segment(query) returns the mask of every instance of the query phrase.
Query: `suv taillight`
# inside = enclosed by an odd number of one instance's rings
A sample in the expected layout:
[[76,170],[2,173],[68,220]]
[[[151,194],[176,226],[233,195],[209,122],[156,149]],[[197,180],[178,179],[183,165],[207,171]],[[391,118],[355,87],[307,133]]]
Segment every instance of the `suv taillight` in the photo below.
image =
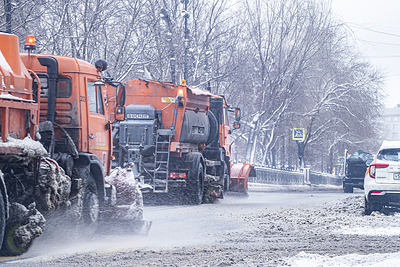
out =
[[377,163],[375,164],[371,164],[369,167],[369,175],[371,178],[375,178],[376,174],[376,169],[382,168],[386,168],[390,165],[388,164]]

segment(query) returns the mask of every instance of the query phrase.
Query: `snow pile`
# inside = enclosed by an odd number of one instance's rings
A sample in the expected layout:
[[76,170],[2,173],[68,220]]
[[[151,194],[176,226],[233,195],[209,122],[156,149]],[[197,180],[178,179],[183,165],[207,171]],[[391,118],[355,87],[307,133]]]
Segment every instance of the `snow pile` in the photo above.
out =
[[129,205],[128,210],[124,209],[115,209],[114,217],[123,219],[128,220],[139,220],[143,219],[143,201],[142,194],[139,188],[138,182],[136,181],[132,170],[130,167],[124,168],[116,167],[111,173],[109,177],[108,175],[105,179],[108,184],[115,186],[116,190],[116,198],[117,205]]
[[286,262],[284,266],[299,267],[320,267],[324,266],[328,267],[356,267],[360,266],[379,267],[389,267],[398,266],[400,262],[400,253],[374,254],[364,255],[352,254],[340,256],[332,257],[315,254],[310,254],[302,252],[297,255]]
[[[281,266],[309,267],[318,266],[397,266],[400,262],[400,256],[398,246],[398,241],[400,237],[400,213],[386,213],[374,212],[369,216],[364,215],[364,202],[363,195],[354,195],[335,202],[322,203],[316,203],[314,207],[309,205],[305,206],[299,204],[288,207],[271,207],[260,212],[256,215],[252,214],[243,216],[245,220],[254,230],[250,230],[240,237],[233,235],[227,240],[235,243],[239,242],[253,242],[258,241],[263,243],[265,251],[273,251],[273,257],[282,259]],[[310,197],[315,198],[311,193]],[[268,254],[267,258],[272,256]]]
[[354,228],[341,229],[341,230],[337,232],[340,233],[348,235],[357,235],[376,236],[400,236],[400,227],[376,227],[378,228],[372,227],[356,227]]
[[21,149],[23,154],[28,156],[29,157],[47,156],[48,153],[41,143],[37,141],[35,141],[29,136],[28,136],[23,139],[17,139],[10,137],[7,138],[7,142],[0,142],[0,147],[7,148],[14,148]]
[[41,235],[45,226],[46,221],[44,217],[36,208],[35,203],[31,203],[27,208],[21,204],[17,203],[10,203],[10,213],[12,217],[8,220],[10,221],[25,222],[21,225],[15,230],[14,239],[17,246],[21,247],[25,247],[35,238]]
[[6,93],[7,94],[1,93],[0,96],[1,99],[15,100],[22,101],[33,102],[33,100],[26,99],[11,95],[12,94]]
[[47,211],[52,210],[59,207],[65,203],[69,204],[69,196],[71,189],[71,179],[67,176],[62,168],[53,160],[49,158],[45,158],[41,160],[38,178],[38,184],[35,188],[35,192],[37,197],[38,207],[42,211]]

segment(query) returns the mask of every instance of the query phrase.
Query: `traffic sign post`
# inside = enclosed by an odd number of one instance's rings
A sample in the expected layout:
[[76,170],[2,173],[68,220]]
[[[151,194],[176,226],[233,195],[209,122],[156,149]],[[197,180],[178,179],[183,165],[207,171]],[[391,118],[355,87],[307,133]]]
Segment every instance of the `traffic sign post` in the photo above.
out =
[[305,139],[305,129],[303,128],[293,128],[292,135],[293,140],[296,141],[304,141]]
[[303,128],[293,128],[292,135],[292,139],[295,141],[297,141],[298,149],[298,155],[300,166],[300,168],[304,168],[304,162],[303,157],[304,159],[304,154],[305,142],[304,144],[305,136],[305,129]]

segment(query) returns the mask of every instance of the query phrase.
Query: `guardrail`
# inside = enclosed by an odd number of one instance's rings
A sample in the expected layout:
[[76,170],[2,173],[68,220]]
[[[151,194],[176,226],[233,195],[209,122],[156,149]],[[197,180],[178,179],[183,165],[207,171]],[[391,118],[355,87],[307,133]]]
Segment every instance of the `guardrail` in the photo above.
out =
[[318,185],[322,184],[329,185],[342,185],[342,179],[337,176],[325,173],[311,171],[310,169],[306,168],[301,171],[291,171],[262,167],[255,167],[257,173],[256,177],[250,177],[248,182],[253,183],[259,183],[281,185],[298,185],[311,184]]

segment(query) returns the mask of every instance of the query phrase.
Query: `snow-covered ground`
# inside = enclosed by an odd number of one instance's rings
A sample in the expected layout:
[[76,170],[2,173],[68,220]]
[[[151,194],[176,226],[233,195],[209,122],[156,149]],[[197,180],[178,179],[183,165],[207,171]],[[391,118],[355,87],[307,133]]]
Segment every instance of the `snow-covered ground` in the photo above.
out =
[[[400,212],[390,212],[386,215],[375,211],[369,216],[364,215],[363,191],[358,190],[353,194],[345,194],[341,189],[323,188],[291,188],[280,192],[269,187],[267,190],[251,191],[248,198],[238,198],[228,196],[219,202],[211,205],[189,206],[161,206],[145,207],[145,217],[153,222],[153,226],[148,236],[137,237],[129,236],[99,236],[95,240],[67,245],[60,252],[56,250],[52,253],[46,242],[32,247],[25,257],[7,262],[11,267],[27,266],[34,267],[59,266],[100,266],[205,266],[265,267],[276,266],[308,267],[321,266],[375,266],[392,267],[400,265]],[[86,247],[82,250],[78,245]]]
[[284,266],[301,267],[351,267],[365,266],[376,267],[394,267],[400,265],[400,253],[374,254],[365,255],[353,254],[348,255],[331,257],[327,256],[323,256],[316,254],[311,254],[302,252],[297,255],[286,262]]
[[[344,213],[349,213],[347,217],[338,216],[340,223],[334,225],[335,229],[332,229],[332,234],[340,236],[346,240],[346,236],[363,241],[359,243],[361,250],[363,246],[369,247],[368,237],[371,237],[371,243],[376,243],[375,238],[385,243],[381,247],[385,247],[387,243],[397,242],[400,236],[400,214],[393,212],[388,216],[378,212],[373,212],[372,216],[364,216],[362,213],[362,206],[356,203],[362,203],[362,196],[350,197],[344,200]],[[390,253],[366,253],[352,253],[338,256],[309,253],[302,251],[296,255],[287,259],[282,266],[303,267],[323,267],[327,266],[331,267],[345,267],[350,266],[355,267],[362,266],[385,267],[392,267],[400,265],[400,252]],[[340,208],[340,204],[335,207],[340,209]],[[332,252],[335,253],[333,248]]]
[[[287,260],[284,266],[301,267],[320,267],[324,266],[335,267],[345,267],[349,266],[356,267],[360,266],[383,267],[392,267],[400,265],[400,253],[379,253],[364,255],[356,254],[352,254],[340,256],[325,256],[317,254],[313,254],[304,252],[301,252],[297,255]],[[397,239],[400,235],[400,227],[392,226],[385,227],[359,227],[347,228],[345,227],[335,232],[340,234],[349,235],[374,236],[385,236],[389,238]],[[394,218],[399,218],[399,214],[394,214]]]

